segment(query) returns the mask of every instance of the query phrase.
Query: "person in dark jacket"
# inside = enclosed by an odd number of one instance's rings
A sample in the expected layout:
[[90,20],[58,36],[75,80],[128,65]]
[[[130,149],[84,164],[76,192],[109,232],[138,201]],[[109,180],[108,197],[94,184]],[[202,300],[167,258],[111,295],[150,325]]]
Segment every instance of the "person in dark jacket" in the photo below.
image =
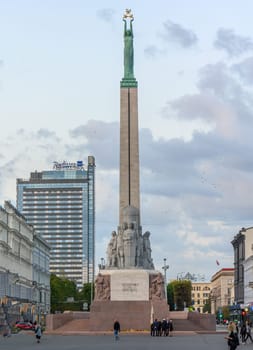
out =
[[150,332],[151,336],[155,336],[154,322],[152,322],[151,325]]
[[161,336],[162,334],[162,321],[158,320],[158,325],[157,336]]
[[169,336],[170,328],[170,321],[167,317],[166,322],[166,334],[164,335]]
[[115,320],[114,323],[113,330],[114,328],[114,334],[115,340],[119,340],[120,326],[120,325],[119,321]]
[[169,324],[169,336],[172,337],[172,335],[174,328],[172,319],[170,319]]
[[228,337],[226,337],[224,338],[228,340],[227,343],[228,345],[230,350],[235,350],[238,344],[238,339],[237,334],[232,331],[230,332]]
[[167,320],[163,319],[162,324],[162,335],[165,336],[166,336],[166,321]]
[[243,344],[245,344],[246,332],[246,326],[244,322],[243,325],[241,327],[240,331],[240,335],[242,343]]
[[158,333],[159,323],[157,319],[155,319],[153,323],[154,331],[154,335],[157,336],[158,336]]
[[253,341],[251,334],[251,326],[249,322],[247,320],[246,323],[246,333],[245,342],[246,344],[248,337],[251,341],[252,343]]

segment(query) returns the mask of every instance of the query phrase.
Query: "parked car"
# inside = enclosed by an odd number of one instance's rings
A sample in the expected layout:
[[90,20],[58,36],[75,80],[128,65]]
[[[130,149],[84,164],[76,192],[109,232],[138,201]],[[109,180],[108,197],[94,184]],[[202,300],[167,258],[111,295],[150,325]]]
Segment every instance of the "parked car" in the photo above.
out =
[[34,325],[32,323],[28,322],[17,322],[15,325],[15,327],[23,330],[34,330]]

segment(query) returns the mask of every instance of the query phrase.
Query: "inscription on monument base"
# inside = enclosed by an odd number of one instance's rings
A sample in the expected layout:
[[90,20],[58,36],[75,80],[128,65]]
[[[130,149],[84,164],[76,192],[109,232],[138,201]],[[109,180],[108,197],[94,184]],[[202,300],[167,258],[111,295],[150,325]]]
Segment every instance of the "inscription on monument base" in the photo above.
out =
[[140,300],[144,301],[149,300],[149,274],[144,270],[122,270],[118,271],[111,271],[111,301],[136,301]]

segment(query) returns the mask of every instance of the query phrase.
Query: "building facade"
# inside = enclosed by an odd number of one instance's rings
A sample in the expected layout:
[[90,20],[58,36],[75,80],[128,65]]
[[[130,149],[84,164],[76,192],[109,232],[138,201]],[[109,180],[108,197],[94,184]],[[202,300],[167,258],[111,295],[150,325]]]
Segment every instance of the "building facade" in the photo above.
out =
[[248,228],[242,228],[234,238],[231,243],[233,245],[234,251],[235,287],[235,302],[238,304],[249,304],[253,303],[253,255],[253,226]]
[[89,156],[87,168],[85,168],[82,161],[71,163],[65,162],[61,163],[55,162],[53,170],[46,170],[39,172],[31,172],[29,180],[17,179],[17,208],[26,217],[28,222],[33,225],[37,233],[48,242],[51,247],[50,266],[50,272],[60,276],[65,277],[76,282],[78,288],[82,288],[83,284],[94,280],[94,255],[95,247],[94,243],[95,231],[95,160],[93,156]]
[[210,298],[211,284],[210,282],[192,282],[192,305],[195,309],[201,313],[205,312],[204,311],[204,306],[209,303]]
[[234,305],[234,268],[223,268],[220,270],[212,276],[211,281],[211,290],[210,294],[211,302],[211,313],[215,314],[224,306]]
[[33,277],[33,290],[34,312],[37,316],[37,321],[43,324],[45,323],[45,315],[50,313],[50,274],[49,270],[50,258],[50,247],[47,242],[43,239],[37,234],[34,234],[33,240],[34,244],[33,253],[32,265]]
[[[48,313],[50,309],[50,279],[49,268],[45,265],[43,265],[41,260],[37,262],[37,270],[43,270],[43,287],[47,292],[47,296],[41,300],[40,310],[37,308],[36,287],[36,281],[34,278],[33,268],[34,264],[33,259],[35,250],[41,255],[41,245],[44,245],[43,253],[47,261],[49,260],[50,248],[42,239],[35,239],[34,229],[32,225],[28,224],[26,218],[9,202],[5,200],[4,207],[0,207],[0,298],[1,302],[0,311],[0,325],[8,324],[11,325],[17,320],[21,319],[34,321],[40,319],[40,312]],[[38,245],[37,241],[40,241],[40,245]],[[48,301],[45,303],[45,298]]]

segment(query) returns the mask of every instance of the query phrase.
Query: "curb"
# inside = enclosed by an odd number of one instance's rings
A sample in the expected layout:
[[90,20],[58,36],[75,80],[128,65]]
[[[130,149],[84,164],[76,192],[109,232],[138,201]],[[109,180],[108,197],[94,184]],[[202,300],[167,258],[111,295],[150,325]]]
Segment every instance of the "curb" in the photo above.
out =
[[[105,336],[110,335],[110,336],[114,333],[111,331],[69,331],[63,332],[65,331],[59,331],[55,330],[57,331],[47,331],[43,332],[43,334],[48,335],[59,335],[63,336],[84,335],[88,336],[103,335]],[[207,331],[173,331],[173,337],[185,335],[189,335],[208,334],[227,334],[227,332]],[[124,335],[134,335],[138,336],[139,335],[143,335],[150,336],[150,332],[146,331],[141,332],[131,332],[123,331],[119,334]]]

